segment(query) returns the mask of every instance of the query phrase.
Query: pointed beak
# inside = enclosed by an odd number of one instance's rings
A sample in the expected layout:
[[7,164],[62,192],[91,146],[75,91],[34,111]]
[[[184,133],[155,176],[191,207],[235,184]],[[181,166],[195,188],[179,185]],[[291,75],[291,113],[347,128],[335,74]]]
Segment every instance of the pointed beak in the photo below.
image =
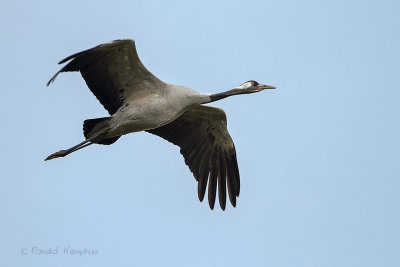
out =
[[268,85],[259,84],[258,86],[259,90],[270,89],[276,89],[276,87]]

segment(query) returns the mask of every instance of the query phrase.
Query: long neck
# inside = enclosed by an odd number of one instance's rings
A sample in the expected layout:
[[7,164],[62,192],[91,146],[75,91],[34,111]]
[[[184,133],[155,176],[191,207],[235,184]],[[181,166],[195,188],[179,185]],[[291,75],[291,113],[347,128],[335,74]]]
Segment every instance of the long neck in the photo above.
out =
[[235,95],[241,94],[245,94],[250,93],[243,90],[237,89],[231,89],[231,90],[224,92],[213,94],[212,94],[209,96],[210,100],[209,102],[212,102],[220,100],[225,98],[228,97]]
[[249,94],[255,92],[253,91],[246,90],[240,89],[235,89],[237,88],[223,92],[214,94],[210,94],[198,93],[194,94],[192,99],[194,103],[199,104],[205,104],[220,100],[234,95],[245,94]]
[[203,93],[195,94],[190,96],[190,100],[187,102],[191,105],[192,104],[205,104],[213,102],[227,97],[231,95],[226,92],[221,92],[223,93],[211,94]]

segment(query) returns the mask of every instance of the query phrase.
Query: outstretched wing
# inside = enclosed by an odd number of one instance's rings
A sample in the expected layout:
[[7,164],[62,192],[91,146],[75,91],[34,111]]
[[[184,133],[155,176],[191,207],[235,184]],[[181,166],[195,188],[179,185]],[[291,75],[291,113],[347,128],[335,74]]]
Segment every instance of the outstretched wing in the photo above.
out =
[[220,109],[208,106],[200,105],[195,105],[185,112],[175,120],[164,126],[150,130],[147,132],[157,135],[178,146],[181,148],[180,152],[184,156],[185,162],[189,167],[198,182],[198,196],[201,202],[203,200],[208,182],[208,197],[210,209],[213,209],[215,203],[217,183],[220,207],[224,210],[226,205],[226,184],[228,187],[229,199],[233,206],[236,207],[236,199],[239,195],[240,187],[240,179],[239,172],[234,144],[227,130],[226,115],[224,111]]
[[91,49],[80,52],[70,56],[59,62],[61,64],[71,60],[71,61],[52,77],[47,84],[48,85],[54,81],[58,74],[62,72],[79,71],[90,89],[104,107],[110,114],[114,114],[124,103],[133,102],[132,100],[141,98],[156,92],[165,85],[165,84],[146,69],[138,57],[134,41],[129,39],[124,39],[102,44]]

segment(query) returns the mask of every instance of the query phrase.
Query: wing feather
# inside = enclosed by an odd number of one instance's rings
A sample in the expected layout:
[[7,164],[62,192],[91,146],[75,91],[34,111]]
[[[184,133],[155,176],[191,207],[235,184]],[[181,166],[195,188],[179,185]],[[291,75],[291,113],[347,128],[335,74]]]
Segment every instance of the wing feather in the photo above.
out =
[[168,124],[158,128],[147,131],[158,136],[159,136],[180,147],[186,163],[193,174],[198,183],[198,196],[200,201],[203,201],[208,182],[208,197],[210,208],[214,208],[217,186],[220,206],[224,211],[226,204],[226,190],[228,189],[229,198],[232,205],[236,207],[236,199],[239,195],[240,187],[239,176],[239,172],[234,144],[228,132],[226,122],[226,115],[224,111],[217,108],[201,105],[195,105],[187,110],[178,118]]
[[124,103],[131,102],[132,100],[142,98],[162,88],[165,84],[146,69],[138,57],[134,40],[124,39],[102,44],[90,49],[77,53],[66,58],[58,63],[60,64],[71,61],[54,75],[47,84],[48,85],[54,81],[59,73],[64,72],[79,71],[84,79],[89,88],[99,101],[110,114],[114,114]]
[[222,210],[225,210],[226,204],[226,168],[225,161],[224,157],[220,157],[219,166],[218,183],[219,203]]
[[218,159],[215,157],[213,157],[212,165],[212,169],[211,169],[209,178],[208,195],[208,199],[210,208],[213,209],[215,204],[216,194],[217,183],[218,171],[216,164],[214,162]]

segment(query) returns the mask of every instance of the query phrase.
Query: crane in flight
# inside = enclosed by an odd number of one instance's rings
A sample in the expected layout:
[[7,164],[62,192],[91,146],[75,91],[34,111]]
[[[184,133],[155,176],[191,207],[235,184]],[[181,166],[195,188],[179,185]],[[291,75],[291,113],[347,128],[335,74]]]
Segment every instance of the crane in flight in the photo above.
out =
[[49,80],[47,87],[54,81],[59,73],[76,71],[80,72],[90,90],[109,113],[109,117],[98,118],[85,120],[83,124],[84,141],[68,149],[56,152],[48,156],[45,160],[49,160],[67,155],[92,144],[111,145],[123,135],[134,132],[145,131],[158,136],[180,147],[180,151],[198,183],[198,197],[202,202],[208,183],[208,198],[210,209],[214,208],[217,186],[220,206],[223,211],[226,206],[226,187],[231,204],[235,207],[240,190],[240,178],[234,143],[228,132],[225,112],[221,109],[204,105],[233,95],[256,93],[266,89],[274,89],[275,87],[258,83],[253,80],[248,81],[235,88],[224,92],[213,94],[200,93],[188,87],[163,82],[146,69],[139,58],[136,49],[134,40],[128,39],[123,39],[106,43],[70,56],[62,60],[59,64],[69,62]]

